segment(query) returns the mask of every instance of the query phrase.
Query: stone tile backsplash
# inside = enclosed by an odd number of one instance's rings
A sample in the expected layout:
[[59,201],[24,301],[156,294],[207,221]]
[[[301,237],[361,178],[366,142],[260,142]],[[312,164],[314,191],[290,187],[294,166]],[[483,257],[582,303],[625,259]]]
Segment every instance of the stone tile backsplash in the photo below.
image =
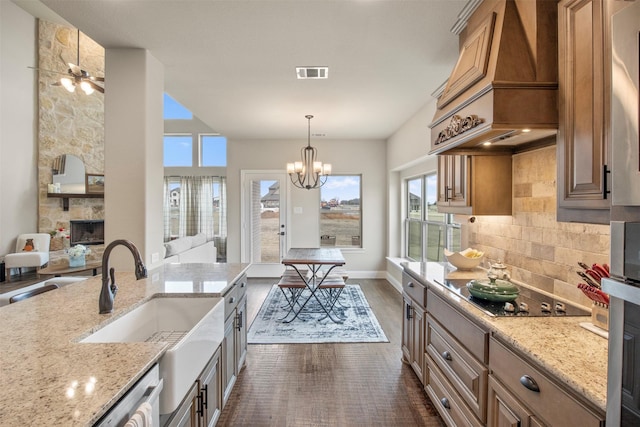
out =
[[513,156],[513,216],[477,216],[475,222],[466,225],[469,232],[469,245],[484,251],[487,257],[493,261],[502,260],[509,268],[514,279],[555,294],[570,301],[589,307],[592,303],[576,286],[583,280],[575,273],[581,269],[576,262],[581,261],[589,265],[596,263],[609,263],[609,225],[556,222],[556,146],[551,146]]

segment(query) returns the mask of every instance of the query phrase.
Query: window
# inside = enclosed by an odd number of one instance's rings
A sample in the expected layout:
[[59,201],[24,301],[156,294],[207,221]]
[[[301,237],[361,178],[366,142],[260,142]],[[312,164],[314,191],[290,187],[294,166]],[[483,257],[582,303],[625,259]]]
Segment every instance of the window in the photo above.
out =
[[192,166],[193,161],[192,136],[190,135],[164,135],[164,167],[175,167],[177,166],[188,167]]
[[164,92],[163,111],[163,115],[165,120],[177,119],[178,120],[191,120],[193,117],[192,113],[186,108],[176,101],[170,96]]
[[405,225],[406,257],[415,261],[444,261],[443,249],[447,248],[453,251],[460,251],[460,224],[453,222],[453,215],[437,212],[437,177],[435,173],[407,180],[406,185],[407,192],[406,197],[406,216]]
[[207,167],[226,167],[227,163],[226,137],[218,135],[200,135],[200,166]]
[[332,175],[327,177],[327,181],[320,189],[320,238],[321,246],[335,246],[345,248],[353,247],[358,248],[362,247],[361,233],[362,229],[361,212],[361,175]]
[[215,240],[218,251],[218,261],[226,259],[226,178],[209,176],[180,176],[172,177],[164,176],[164,216],[165,220],[164,227],[164,240],[168,241],[179,237],[190,236],[200,233],[204,233],[208,240]]

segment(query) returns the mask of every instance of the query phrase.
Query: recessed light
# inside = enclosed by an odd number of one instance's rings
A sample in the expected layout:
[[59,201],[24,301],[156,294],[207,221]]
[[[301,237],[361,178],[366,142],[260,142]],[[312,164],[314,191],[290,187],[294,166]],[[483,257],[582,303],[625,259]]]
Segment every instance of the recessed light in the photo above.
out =
[[311,66],[309,67],[296,67],[296,75],[298,79],[328,79],[328,67],[324,66]]
[[492,142],[490,141],[486,141],[482,143],[482,145],[487,146],[493,145],[492,144]]
[[525,128],[526,129],[522,129],[523,134],[524,133],[528,133],[531,132],[531,129]]

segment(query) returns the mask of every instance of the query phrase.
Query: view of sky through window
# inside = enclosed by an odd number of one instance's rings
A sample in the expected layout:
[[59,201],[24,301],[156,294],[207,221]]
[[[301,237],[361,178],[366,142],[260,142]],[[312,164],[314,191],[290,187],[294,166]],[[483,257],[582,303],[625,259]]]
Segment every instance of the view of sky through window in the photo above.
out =
[[190,110],[189,110],[176,101],[170,96],[166,93],[164,93],[164,103],[163,107],[164,115],[164,119],[191,120],[193,117],[193,115]]

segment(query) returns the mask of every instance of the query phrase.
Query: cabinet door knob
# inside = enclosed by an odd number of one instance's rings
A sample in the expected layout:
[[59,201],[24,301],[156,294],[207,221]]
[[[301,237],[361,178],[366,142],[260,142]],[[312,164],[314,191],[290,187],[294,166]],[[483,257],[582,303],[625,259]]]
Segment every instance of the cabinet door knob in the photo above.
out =
[[530,390],[534,392],[540,392],[540,389],[536,381],[528,375],[523,375],[520,379],[520,383],[525,387]]
[[443,359],[447,360],[448,361],[452,361],[452,357],[449,351],[444,351],[442,354]]
[[231,304],[235,303],[235,299],[236,299],[235,297],[231,297],[229,300],[230,305]]
[[447,398],[446,397],[442,397],[440,401],[443,407],[447,409],[450,409],[451,407],[449,402]]

